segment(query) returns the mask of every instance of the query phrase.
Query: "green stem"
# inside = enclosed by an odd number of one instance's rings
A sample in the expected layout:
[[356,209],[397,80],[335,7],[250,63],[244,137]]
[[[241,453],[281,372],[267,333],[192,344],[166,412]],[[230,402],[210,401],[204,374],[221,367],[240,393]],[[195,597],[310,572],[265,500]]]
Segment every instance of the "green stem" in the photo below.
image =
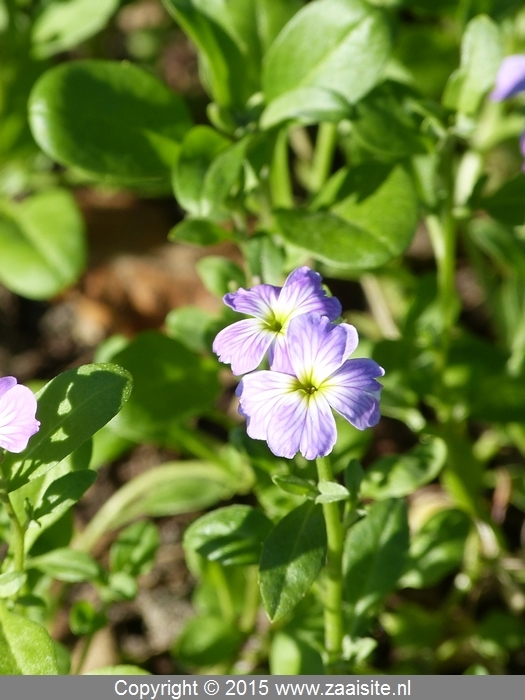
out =
[[[327,534],[327,543],[328,547],[326,569],[325,612],[325,643],[328,655],[329,665],[333,664],[341,658],[344,629],[343,624],[343,583],[342,572],[343,530],[339,506],[337,502],[322,504]],[[320,481],[335,481],[329,458],[317,458],[317,470]]]
[[292,186],[290,176],[288,149],[288,129],[284,128],[279,131],[276,139],[270,172],[270,184],[271,196],[273,207],[291,209],[294,205]]
[[214,585],[222,615],[225,620],[233,622],[236,617],[235,608],[228,583],[222,565],[217,562],[210,561],[208,564],[208,569],[210,577]]
[[441,359],[442,369],[446,364],[450,341],[450,333],[456,317],[457,309],[457,295],[455,285],[456,230],[453,218],[450,211],[446,211],[441,218],[434,214],[426,216],[426,223],[436,259],[439,293],[443,321],[442,336],[442,355]]
[[333,160],[334,153],[337,141],[337,124],[333,123],[322,123],[319,127],[312,163],[310,175],[310,191],[317,193],[324,184],[329,176]]
[[24,572],[25,542],[25,529],[19,519],[14,509],[10,499],[7,484],[3,475],[0,476],[0,500],[4,505],[8,516],[12,526],[12,532],[11,547],[13,551],[13,558],[15,571]]

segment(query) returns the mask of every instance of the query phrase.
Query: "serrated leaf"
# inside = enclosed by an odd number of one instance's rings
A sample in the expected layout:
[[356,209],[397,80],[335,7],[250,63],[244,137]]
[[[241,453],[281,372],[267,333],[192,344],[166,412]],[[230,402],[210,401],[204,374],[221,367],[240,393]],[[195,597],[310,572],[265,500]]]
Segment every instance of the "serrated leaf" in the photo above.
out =
[[269,618],[273,621],[280,619],[293,609],[309,589],[324,565],[326,554],[326,531],[321,507],[317,506],[310,502],[306,502],[291,512],[276,525],[264,543],[260,565],[260,586],[263,603]]

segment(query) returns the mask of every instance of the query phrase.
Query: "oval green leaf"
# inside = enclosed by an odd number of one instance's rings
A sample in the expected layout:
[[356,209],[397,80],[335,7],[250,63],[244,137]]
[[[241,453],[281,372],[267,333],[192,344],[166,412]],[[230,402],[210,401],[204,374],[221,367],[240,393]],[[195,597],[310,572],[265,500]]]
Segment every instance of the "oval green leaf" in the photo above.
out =
[[77,167],[96,176],[109,177],[124,181],[142,181],[167,179],[178,152],[180,142],[191,125],[191,120],[183,100],[150,74],[134,65],[107,61],[91,60],[64,63],[47,71],[34,86],[29,102],[29,119],[34,138],[43,151],[60,163]]
[[345,599],[351,607],[353,620],[358,620],[372,611],[395,586],[403,570],[409,544],[409,535],[406,505],[404,501],[391,499],[379,502],[373,505],[364,519],[360,521],[349,531],[345,544],[343,558],[343,569],[345,588]]
[[[337,93],[347,102],[354,103],[367,93],[379,81],[390,52],[390,40],[388,27],[381,13],[362,0],[321,0],[308,4],[290,19],[268,51],[263,68],[263,87],[267,104],[287,93],[300,88],[316,88]],[[285,111],[281,110],[284,118]]]
[[326,554],[326,531],[321,507],[308,501],[292,511],[276,525],[264,543],[260,565],[260,589],[265,610],[272,621],[280,619],[293,609],[309,589],[324,565]]
[[26,564],[29,569],[34,568],[58,580],[72,583],[76,582],[93,581],[101,577],[101,567],[94,559],[84,552],[76,551],[66,548],[58,548],[40,556],[28,559]]
[[445,464],[447,454],[446,443],[439,438],[434,438],[427,444],[419,445],[409,452],[402,455],[389,455],[379,459],[365,471],[361,487],[362,497],[375,499],[396,498],[411,494],[417,489],[429,483],[436,478]]
[[3,467],[10,491],[14,491],[30,481],[46,473],[60,462],[116,415],[130,395],[132,382],[130,374],[121,368],[111,364],[90,364],[64,372],[49,382],[37,395],[38,406],[37,417],[41,422],[40,430],[31,439],[27,448],[20,454],[6,454]]
[[8,205],[4,203],[0,210],[0,244],[2,251],[0,258],[0,281],[13,292],[32,299],[48,299],[76,281],[84,268],[86,253],[84,222],[72,195],[65,190],[51,189],[26,198],[20,203]]
[[26,618],[10,612],[0,602],[0,675],[58,675],[58,669],[54,645],[46,630],[40,625]]
[[375,166],[366,166],[360,169],[359,178],[354,171],[348,172],[339,190],[343,190],[355,180],[356,190],[332,206],[331,211],[280,210],[275,213],[276,221],[285,240],[303,249],[317,259],[335,267],[358,270],[376,268],[402,254],[410,244],[417,225],[418,209],[416,194],[410,176],[400,167],[395,168],[371,190],[363,186],[364,192],[357,188],[358,181],[363,182],[377,180],[368,170]]
[[259,560],[263,541],[272,529],[272,523],[263,512],[247,505],[233,505],[207,514],[192,523],[185,532],[183,543],[185,548],[198,553],[210,561],[219,561],[223,566],[257,564]]

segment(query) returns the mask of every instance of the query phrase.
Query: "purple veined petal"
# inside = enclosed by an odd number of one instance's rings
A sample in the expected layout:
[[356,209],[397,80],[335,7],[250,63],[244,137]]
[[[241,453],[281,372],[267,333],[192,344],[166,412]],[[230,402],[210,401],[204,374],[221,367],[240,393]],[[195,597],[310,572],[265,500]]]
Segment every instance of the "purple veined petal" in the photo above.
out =
[[279,295],[280,289],[274,286],[265,284],[261,284],[253,287],[248,290],[241,288],[235,292],[226,294],[223,298],[224,303],[236,311],[245,314],[254,316],[263,320],[269,320],[274,319],[273,308]]
[[304,384],[313,383],[316,387],[335,372],[345,362],[347,349],[352,344],[349,338],[352,328],[355,333],[355,344],[357,344],[357,331],[347,324],[333,325],[327,317],[313,313],[299,316],[290,321],[287,333],[287,345],[291,364],[298,379]]
[[238,375],[255,370],[259,365],[275,337],[275,333],[267,329],[262,321],[258,319],[246,319],[234,323],[220,331],[213,342],[213,351],[217,354],[220,361],[231,365],[233,374]]
[[37,403],[34,395],[26,386],[14,385],[0,397],[0,447],[14,453],[20,453],[26,448],[30,437],[38,431],[40,424],[35,418]]
[[275,338],[275,341],[270,348],[268,354],[268,359],[271,369],[275,371],[282,372],[286,374],[295,375],[289,356],[287,339],[284,334],[278,333]]
[[494,101],[501,101],[517,94],[525,89],[525,55],[517,54],[506,57],[501,64],[497,75],[495,88],[489,97]]
[[240,412],[247,417],[247,430],[249,437],[266,440],[271,451],[277,456],[291,458],[300,451],[306,459],[314,459],[326,455],[332,450],[337,438],[335,421],[328,402],[320,393],[308,395],[298,387],[296,378],[274,371],[263,371],[250,374],[242,379],[240,391]]
[[321,286],[322,278],[318,273],[306,267],[302,267],[293,271],[287,278],[274,308],[277,318],[290,319],[302,314],[314,312],[327,316],[331,321],[341,316],[342,308],[338,299],[334,297],[328,297]]
[[236,393],[239,398],[239,412],[247,418],[247,431],[249,436],[255,439],[268,440],[269,424],[274,421],[279,413],[281,403],[286,400],[286,397],[294,393],[297,387],[297,381],[295,377],[278,372],[264,370],[245,375],[238,386]]
[[0,398],[8,391],[17,384],[17,378],[10,376],[6,376],[1,378],[0,379]]
[[368,359],[352,359],[345,362],[342,367],[323,383],[321,390],[331,406],[354,426],[361,430],[376,425],[380,418],[379,405],[379,398],[382,386],[375,378],[384,375],[384,371],[375,361]]

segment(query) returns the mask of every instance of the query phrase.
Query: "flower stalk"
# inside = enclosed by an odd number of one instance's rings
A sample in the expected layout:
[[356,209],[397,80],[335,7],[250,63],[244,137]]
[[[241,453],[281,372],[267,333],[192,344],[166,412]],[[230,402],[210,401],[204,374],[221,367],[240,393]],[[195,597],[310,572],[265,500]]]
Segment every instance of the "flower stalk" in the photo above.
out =
[[[340,510],[338,502],[322,503],[324,517],[326,526],[327,540],[326,584],[324,606],[325,634],[325,643],[328,656],[328,665],[330,666],[338,661],[341,657],[344,632],[343,617],[343,587],[342,562],[344,535]],[[316,460],[319,481],[334,481],[333,471],[328,457],[321,457]]]

